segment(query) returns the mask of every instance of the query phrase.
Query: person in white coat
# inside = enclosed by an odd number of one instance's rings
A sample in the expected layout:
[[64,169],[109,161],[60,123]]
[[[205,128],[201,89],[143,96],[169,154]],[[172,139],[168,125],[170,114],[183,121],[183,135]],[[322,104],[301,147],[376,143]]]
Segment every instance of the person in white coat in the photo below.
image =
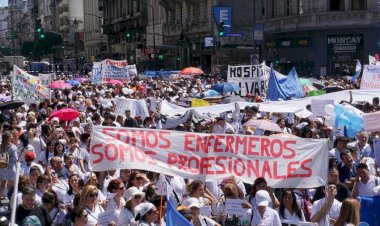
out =
[[260,190],[258,191],[257,191],[255,196],[257,207],[253,209],[251,219],[251,226],[263,225],[270,226],[282,226],[281,221],[279,215],[277,211],[269,207],[268,206],[271,199],[269,194],[268,191],[264,190]]

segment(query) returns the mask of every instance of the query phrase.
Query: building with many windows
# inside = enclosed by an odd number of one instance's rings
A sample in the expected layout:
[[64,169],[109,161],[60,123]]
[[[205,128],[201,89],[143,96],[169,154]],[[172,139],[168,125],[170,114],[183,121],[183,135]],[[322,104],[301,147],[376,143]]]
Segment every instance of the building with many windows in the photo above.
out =
[[279,69],[286,73],[294,66],[301,75],[329,75],[333,76],[340,75],[344,75],[345,71],[349,70],[353,73],[357,59],[364,63],[368,63],[368,56],[378,52],[380,47],[380,31],[377,29],[380,25],[380,2],[376,0],[263,0],[259,1],[255,1],[258,15],[258,23],[264,25],[265,35],[265,39],[262,44],[263,48],[263,54],[262,58],[274,62]]

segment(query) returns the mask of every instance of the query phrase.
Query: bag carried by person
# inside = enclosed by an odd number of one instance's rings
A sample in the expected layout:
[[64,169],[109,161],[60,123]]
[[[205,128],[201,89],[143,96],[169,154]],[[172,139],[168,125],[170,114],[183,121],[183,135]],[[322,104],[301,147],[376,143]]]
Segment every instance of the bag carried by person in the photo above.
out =
[[7,151],[3,151],[5,152],[0,152],[0,169],[5,169],[9,167],[9,155]]

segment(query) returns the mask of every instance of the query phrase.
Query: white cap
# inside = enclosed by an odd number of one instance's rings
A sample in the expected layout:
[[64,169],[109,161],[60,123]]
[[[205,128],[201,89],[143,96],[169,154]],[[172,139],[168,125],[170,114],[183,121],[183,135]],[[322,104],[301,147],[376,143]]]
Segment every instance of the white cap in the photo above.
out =
[[255,197],[257,207],[258,206],[266,206],[264,207],[268,206],[270,199],[271,201],[269,193],[265,190],[259,190],[258,192],[257,190]]
[[200,204],[199,199],[195,198],[191,198],[187,199],[184,203],[184,205],[188,207],[188,208],[195,207],[200,208]]
[[144,194],[144,193],[139,191],[136,187],[130,187],[129,190],[128,188],[124,194],[124,197],[126,201],[127,202],[131,200],[137,195],[143,196]]
[[134,208],[135,212],[135,213],[140,214],[141,218],[142,217],[152,209],[154,208],[154,205],[153,204],[148,202],[143,202],[145,203],[142,203],[138,205]]

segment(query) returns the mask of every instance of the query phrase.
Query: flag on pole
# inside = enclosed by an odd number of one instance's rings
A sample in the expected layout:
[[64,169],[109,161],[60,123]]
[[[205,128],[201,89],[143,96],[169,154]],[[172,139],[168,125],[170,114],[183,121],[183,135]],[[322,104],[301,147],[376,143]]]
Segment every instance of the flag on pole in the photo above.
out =
[[166,226],[191,226],[192,224],[182,215],[176,210],[170,200],[167,200],[166,219]]
[[356,82],[356,81],[361,73],[362,71],[362,67],[359,60],[357,60],[357,62],[355,70],[355,74],[352,78],[351,80],[352,82]]

